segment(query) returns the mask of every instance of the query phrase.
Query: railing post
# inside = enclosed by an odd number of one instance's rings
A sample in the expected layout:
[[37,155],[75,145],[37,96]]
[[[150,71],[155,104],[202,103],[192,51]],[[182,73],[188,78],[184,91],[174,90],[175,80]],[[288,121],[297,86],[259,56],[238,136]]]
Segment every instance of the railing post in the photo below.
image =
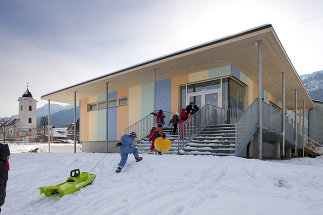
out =
[[282,75],[282,157],[284,160],[285,154],[285,139],[286,133],[285,135],[286,126],[285,111],[286,113],[285,106],[285,72],[283,72]]
[[298,140],[297,136],[298,138],[298,133],[297,126],[298,128],[297,123],[297,117],[298,119],[297,114],[297,89],[295,89],[295,121],[294,119],[295,123],[295,150],[294,148],[295,152],[295,157],[299,157],[297,155],[297,141],[298,143],[297,139]]
[[302,148],[302,154],[304,158],[304,148],[305,134],[305,100],[303,100],[303,118],[302,122],[303,120],[302,127],[302,133],[303,139],[302,137],[303,141]]

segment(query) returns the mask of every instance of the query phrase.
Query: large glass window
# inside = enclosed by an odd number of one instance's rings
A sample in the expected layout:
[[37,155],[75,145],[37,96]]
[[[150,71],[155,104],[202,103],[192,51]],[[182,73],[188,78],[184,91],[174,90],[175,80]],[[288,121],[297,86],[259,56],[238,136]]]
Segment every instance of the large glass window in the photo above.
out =
[[234,123],[242,113],[245,109],[246,101],[245,103],[246,97],[245,99],[246,94],[245,91],[245,87],[239,84],[235,81],[231,79],[229,79],[229,103],[230,119],[230,123]]
[[181,86],[180,89],[181,93],[180,91],[181,95],[181,109],[186,108],[186,86]]
[[190,93],[206,91],[210,90],[219,89],[221,88],[221,80],[215,80],[211,81],[205,82],[193,84],[187,86],[187,92]]

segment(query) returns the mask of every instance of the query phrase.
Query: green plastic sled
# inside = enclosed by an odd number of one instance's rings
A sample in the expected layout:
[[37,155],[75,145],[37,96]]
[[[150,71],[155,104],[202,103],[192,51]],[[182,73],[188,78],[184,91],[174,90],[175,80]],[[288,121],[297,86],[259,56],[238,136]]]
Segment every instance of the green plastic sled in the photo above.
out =
[[55,194],[60,194],[58,195],[63,196],[67,194],[72,194],[78,191],[87,185],[91,184],[94,180],[96,176],[95,174],[88,174],[88,172],[82,172],[81,174],[79,169],[76,169],[71,171],[70,175],[65,182],[59,184],[55,186],[53,186],[39,187],[40,191],[40,194],[44,194],[48,197]]

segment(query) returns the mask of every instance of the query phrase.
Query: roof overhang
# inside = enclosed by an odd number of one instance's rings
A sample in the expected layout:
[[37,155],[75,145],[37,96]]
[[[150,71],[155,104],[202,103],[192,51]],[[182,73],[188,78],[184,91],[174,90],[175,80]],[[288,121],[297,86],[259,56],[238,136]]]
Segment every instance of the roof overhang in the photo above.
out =
[[263,89],[282,102],[282,73],[285,72],[286,82],[286,107],[289,109],[295,109],[295,88],[298,92],[298,109],[303,108],[303,99],[306,105],[306,109],[314,108],[314,104],[311,99],[305,87],[286,53],[275,32],[272,25],[264,25],[259,27],[190,48],[145,62],[71,86],[42,96],[40,99],[72,104],[74,101],[74,92],[77,92],[77,99],[81,99],[105,93],[106,87],[106,82],[109,82],[109,92],[153,82],[153,70],[155,67],[157,74],[157,81],[185,74],[231,65],[237,68],[257,84],[258,82],[258,52],[257,41],[262,40],[263,48]]

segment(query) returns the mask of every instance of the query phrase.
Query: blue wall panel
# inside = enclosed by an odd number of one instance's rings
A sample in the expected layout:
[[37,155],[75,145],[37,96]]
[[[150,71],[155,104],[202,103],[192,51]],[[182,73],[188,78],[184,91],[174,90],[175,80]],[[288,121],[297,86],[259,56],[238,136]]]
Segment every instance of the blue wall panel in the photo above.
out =
[[240,72],[236,67],[232,66],[231,67],[231,73],[232,75],[240,80]]
[[[97,140],[100,141],[105,141],[106,135],[106,111],[107,110],[103,109],[97,111],[97,136]],[[117,107],[113,107],[115,108],[109,108],[108,112],[109,116],[108,129],[109,127],[108,135],[108,139],[111,140],[117,140]],[[117,98],[117,92],[115,91],[113,92],[108,93],[108,99]],[[98,95],[98,101],[102,101],[105,100],[105,94],[100,94],[102,95]]]
[[164,80],[163,80],[156,82],[156,106],[157,112],[160,108],[161,109],[164,111],[172,112],[171,111],[171,79],[166,79]]

